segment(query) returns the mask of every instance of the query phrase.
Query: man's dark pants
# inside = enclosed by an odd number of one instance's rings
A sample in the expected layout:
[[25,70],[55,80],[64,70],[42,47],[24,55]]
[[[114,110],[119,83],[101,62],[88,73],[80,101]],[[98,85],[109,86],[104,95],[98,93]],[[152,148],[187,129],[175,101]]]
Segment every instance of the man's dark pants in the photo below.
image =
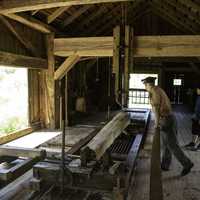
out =
[[190,159],[186,156],[180,147],[177,140],[177,122],[175,116],[172,114],[169,115],[161,119],[161,135],[163,147],[162,163],[161,164],[164,168],[168,169],[171,163],[172,157],[172,153],[182,165],[184,167],[186,167],[190,165],[191,163]]

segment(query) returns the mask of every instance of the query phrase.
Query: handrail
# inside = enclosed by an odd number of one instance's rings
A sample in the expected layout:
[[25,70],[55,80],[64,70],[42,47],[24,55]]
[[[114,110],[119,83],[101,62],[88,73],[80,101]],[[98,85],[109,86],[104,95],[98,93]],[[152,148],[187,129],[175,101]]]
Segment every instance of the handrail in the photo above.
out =
[[163,200],[163,196],[162,179],[161,168],[160,159],[161,161],[160,154],[160,129],[155,129],[155,134],[153,140],[151,158],[151,166],[150,183],[150,200]]

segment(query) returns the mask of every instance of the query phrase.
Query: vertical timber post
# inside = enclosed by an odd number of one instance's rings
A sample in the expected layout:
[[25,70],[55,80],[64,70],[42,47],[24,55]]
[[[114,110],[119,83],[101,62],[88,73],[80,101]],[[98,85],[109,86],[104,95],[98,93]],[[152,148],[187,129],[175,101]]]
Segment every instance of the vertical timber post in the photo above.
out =
[[120,73],[119,75],[120,61],[120,26],[116,26],[114,29],[113,34],[114,41],[113,42],[114,46],[113,44],[113,69],[112,71],[115,76],[115,96],[116,104],[117,102],[120,106],[119,93],[119,77]]
[[130,69],[134,68],[133,67],[133,33],[133,28],[127,25],[125,27],[125,51],[124,68],[124,104],[125,102],[124,106],[128,107],[129,86],[129,79]]
[[44,126],[48,128],[53,129],[55,128],[55,89],[54,72],[55,68],[54,49],[54,34],[51,33],[46,36],[46,46],[47,50],[48,66],[48,70],[47,70],[41,73],[43,73],[42,79],[43,77],[43,85],[44,83],[43,90],[44,90],[43,93],[44,93],[43,98],[43,105],[45,108],[43,112],[44,117],[43,115]]
[[123,109],[123,107],[127,107],[128,103],[129,82],[129,76],[130,70],[133,66],[133,30],[134,29],[127,25],[124,27],[117,26],[114,30],[114,39],[113,60],[113,72],[115,75],[115,91],[116,101]]

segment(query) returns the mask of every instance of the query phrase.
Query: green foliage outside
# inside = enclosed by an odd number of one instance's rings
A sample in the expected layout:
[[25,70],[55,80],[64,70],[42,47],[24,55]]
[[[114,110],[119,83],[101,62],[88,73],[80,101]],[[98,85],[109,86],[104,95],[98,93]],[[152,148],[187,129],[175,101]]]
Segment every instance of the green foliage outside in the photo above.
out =
[[4,67],[0,66],[0,135],[8,134],[15,131],[22,129],[28,126],[28,95],[27,74],[27,70],[21,68],[17,69],[8,67]]
[[19,117],[13,117],[11,118],[5,121],[7,122],[3,124],[2,123],[0,129],[0,133],[5,134],[13,132],[21,129],[25,127],[27,123],[27,120],[25,119],[23,119]]

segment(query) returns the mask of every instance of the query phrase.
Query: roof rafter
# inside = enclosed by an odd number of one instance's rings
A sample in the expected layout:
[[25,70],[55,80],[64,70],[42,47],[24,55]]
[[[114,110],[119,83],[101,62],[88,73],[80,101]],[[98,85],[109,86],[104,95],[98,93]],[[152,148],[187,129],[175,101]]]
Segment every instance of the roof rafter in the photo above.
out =
[[63,25],[63,27],[65,27],[71,23],[77,18],[85,12],[90,8],[91,8],[91,5],[88,5],[84,6],[79,9],[72,15],[64,20]]
[[[89,29],[88,29],[87,33],[95,33],[99,26],[100,27],[105,26],[105,23],[106,25],[108,21],[111,20],[111,21],[113,20],[113,16],[109,15],[104,14],[106,15],[102,16],[101,21],[101,23],[96,23],[95,25],[91,26],[93,28]],[[121,10],[121,6],[119,5],[117,6],[114,8],[113,8],[112,12],[120,12]],[[114,20],[116,20],[115,18]],[[116,21],[115,22],[116,24]]]
[[196,13],[197,12],[199,12],[200,14],[200,5],[196,3],[191,0],[178,0],[179,2],[185,5],[190,8],[191,8],[192,11]]
[[195,13],[190,11],[189,8],[184,5],[178,1],[174,0],[163,0],[165,1],[172,6],[178,11],[185,15],[189,18],[195,22],[197,22],[200,26],[200,17],[195,14]]
[[65,7],[61,7],[55,10],[52,14],[47,17],[47,23],[50,24],[51,23],[57,18],[64,12],[68,10],[71,6],[67,6]]
[[159,2],[155,0],[152,0],[152,6],[157,8],[161,10],[160,11],[166,14],[167,15],[173,20],[181,24],[182,24],[182,26],[186,28],[191,31],[191,32],[195,34],[199,32],[198,26],[195,26],[197,25],[192,22],[194,21],[188,20],[190,19],[184,17],[184,15],[182,15],[179,13],[173,10],[173,9],[162,2]]
[[[160,10],[161,9],[155,8],[151,8],[151,10],[154,14],[158,16],[172,25],[178,30],[182,33],[187,33],[188,31],[187,27],[184,26],[177,21],[176,22],[176,18],[174,21],[174,17],[173,19],[170,15],[167,15]],[[191,32],[190,29],[189,32]]]
[[[128,24],[132,24],[141,17],[150,12],[150,9],[148,5],[145,4],[140,8],[139,4],[138,6],[134,11],[136,12],[131,12],[134,14],[129,16],[128,21],[131,19],[132,21],[130,22],[133,22]],[[108,26],[102,27],[102,29],[98,30],[97,34],[100,34],[110,26],[108,25],[112,25],[110,24],[106,25]],[[113,30],[110,31],[109,29],[107,33],[106,31],[106,35],[113,32]],[[114,23],[113,25],[115,25]]]
[[95,19],[99,16],[104,15],[102,14],[106,13],[105,9],[101,6],[99,6],[97,11],[92,13],[89,17],[85,18],[81,23],[80,22],[78,28],[81,29],[85,28],[83,27],[89,24],[89,22],[93,21]]
[[78,0],[2,0],[0,3],[0,12],[1,14],[5,14],[21,12],[35,10],[46,9],[58,7],[72,6],[75,5],[94,4],[102,3],[123,2],[132,1],[130,0],[80,0],[82,1]]

